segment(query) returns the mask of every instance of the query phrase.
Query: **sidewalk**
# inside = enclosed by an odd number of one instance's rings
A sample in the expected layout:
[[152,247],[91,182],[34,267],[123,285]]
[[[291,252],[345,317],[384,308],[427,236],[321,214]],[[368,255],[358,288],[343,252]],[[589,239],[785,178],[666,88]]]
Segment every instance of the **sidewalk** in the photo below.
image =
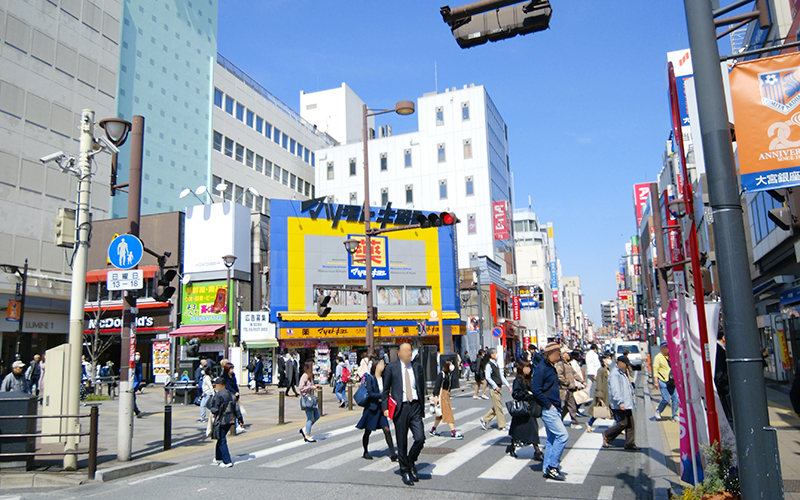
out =
[[[767,383],[767,393],[769,416],[771,425],[777,429],[782,475],[786,500],[800,500],[800,418],[791,409],[788,393],[788,386]],[[680,460],[679,425],[667,419],[672,414],[669,405],[664,412],[664,420],[660,422],[653,422],[658,425],[662,440],[665,461],[669,472],[669,480],[672,485],[672,493],[681,493],[683,488],[690,485],[680,480]],[[654,407],[661,401],[660,391],[649,386],[652,403]]]

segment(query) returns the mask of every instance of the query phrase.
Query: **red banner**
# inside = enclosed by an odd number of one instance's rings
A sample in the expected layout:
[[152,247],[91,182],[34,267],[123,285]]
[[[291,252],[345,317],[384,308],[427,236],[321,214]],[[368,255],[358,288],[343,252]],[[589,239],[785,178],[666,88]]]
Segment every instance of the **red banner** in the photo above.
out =
[[512,300],[513,320],[518,321],[520,320],[520,297],[518,296],[514,296],[513,295]]
[[647,201],[650,191],[650,184],[646,183],[634,184],[634,203],[637,229],[640,225],[642,217],[642,210]]
[[497,240],[508,240],[510,237],[506,201],[500,201],[498,202],[493,202],[492,206],[493,210],[493,217],[494,239]]

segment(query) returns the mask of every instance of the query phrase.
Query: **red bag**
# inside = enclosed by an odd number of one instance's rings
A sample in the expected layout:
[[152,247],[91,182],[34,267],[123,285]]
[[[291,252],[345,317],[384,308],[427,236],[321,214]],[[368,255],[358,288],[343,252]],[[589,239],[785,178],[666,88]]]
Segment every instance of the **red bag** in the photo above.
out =
[[344,383],[349,383],[351,379],[350,373],[349,369],[345,366],[342,371],[341,381]]

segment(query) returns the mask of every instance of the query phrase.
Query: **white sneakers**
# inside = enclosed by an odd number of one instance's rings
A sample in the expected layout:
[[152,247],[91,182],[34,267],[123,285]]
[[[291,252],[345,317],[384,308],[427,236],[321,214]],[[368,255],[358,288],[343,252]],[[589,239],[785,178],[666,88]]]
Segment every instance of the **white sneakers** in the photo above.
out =
[[657,421],[661,421],[662,420],[662,416],[660,412],[658,411],[656,411],[655,414],[655,418]]
[[485,431],[487,427],[487,424],[483,418],[480,418],[479,421],[481,428]]
[[219,466],[221,468],[229,468],[233,467],[233,463],[232,462],[230,463],[220,463]]

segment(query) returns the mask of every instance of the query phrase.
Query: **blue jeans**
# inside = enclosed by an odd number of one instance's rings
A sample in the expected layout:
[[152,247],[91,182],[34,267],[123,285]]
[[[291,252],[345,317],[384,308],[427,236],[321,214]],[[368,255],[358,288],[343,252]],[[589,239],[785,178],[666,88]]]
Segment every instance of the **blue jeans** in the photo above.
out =
[[211,395],[204,395],[201,397],[200,404],[200,418],[202,419],[206,419],[207,412],[207,408],[206,406],[208,402],[211,398]]
[[306,426],[305,427],[306,435],[311,436],[311,431],[312,425],[320,418],[319,409],[315,407],[314,409],[308,410],[304,410],[307,418]]
[[346,401],[345,391],[346,389],[346,384],[343,382],[338,382],[335,387],[335,393],[339,401],[342,402]]
[[227,444],[227,436],[232,424],[225,425],[220,425],[220,436],[216,444],[215,455],[215,459],[224,463],[232,463],[230,455]]
[[657,408],[657,412],[660,414],[671,400],[672,417],[674,418],[678,416],[679,403],[677,391],[673,388],[671,394],[666,383],[659,379],[658,383],[662,398]]
[[560,465],[560,459],[569,437],[562,420],[560,410],[554,406],[549,409],[542,410],[542,420],[545,426],[547,437],[547,442],[543,465],[543,471],[547,471],[549,467],[558,468]]

